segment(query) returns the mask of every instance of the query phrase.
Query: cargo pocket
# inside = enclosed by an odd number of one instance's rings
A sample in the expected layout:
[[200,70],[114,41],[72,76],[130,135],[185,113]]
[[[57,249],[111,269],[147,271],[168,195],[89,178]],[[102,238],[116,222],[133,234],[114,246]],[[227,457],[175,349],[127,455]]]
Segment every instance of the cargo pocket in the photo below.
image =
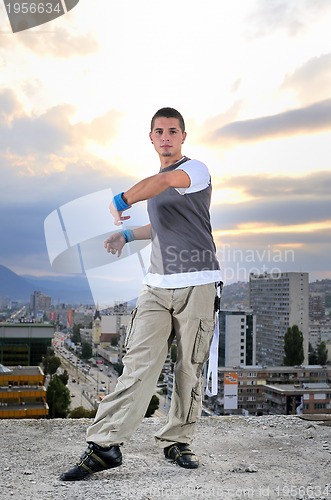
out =
[[196,422],[198,417],[200,414],[201,400],[201,396],[199,392],[198,392],[194,389],[192,389],[191,394],[191,401],[186,421],[187,424],[191,424]]
[[193,348],[192,357],[192,363],[204,363],[207,359],[209,354],[209,350],[214,331],[214,320],[203,318],[205,319],[200,319],[198,328]]
[[136,316],[138,308],[135,308],[131,313],[131,317],[127,326],[124,344],[124,347],[127,351],[133,334],[134,327],[133,329],[134,320]]

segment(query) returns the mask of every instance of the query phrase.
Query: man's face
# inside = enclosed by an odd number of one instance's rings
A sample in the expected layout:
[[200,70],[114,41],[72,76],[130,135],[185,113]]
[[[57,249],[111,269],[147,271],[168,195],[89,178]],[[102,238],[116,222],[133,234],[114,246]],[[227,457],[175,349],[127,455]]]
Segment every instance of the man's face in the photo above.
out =
[[171,118],[161,117],[155,119],[153,130],[150,132],[149,136],[153,144],[155,149],[160,156],[165,158],[170,156],[175,161],[181,158],[181,149],[186,137],[186,132],[183,133],[180,128],[178,118]]

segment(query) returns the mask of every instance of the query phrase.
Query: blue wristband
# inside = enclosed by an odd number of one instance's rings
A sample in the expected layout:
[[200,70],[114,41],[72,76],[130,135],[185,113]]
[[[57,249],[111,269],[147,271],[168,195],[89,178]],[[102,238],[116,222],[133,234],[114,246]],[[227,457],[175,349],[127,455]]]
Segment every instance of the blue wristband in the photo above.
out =
[[126,229],[122,231],[122,233],[124,237],[126,243],[134,241],[135,237],[134,239],[133,231],[130,229]]
[[113,198],[113,203],[117,211],[122,212],[128,209],[132,207],[126,203],[121,196],[125,193],[123,192],[118,194]]

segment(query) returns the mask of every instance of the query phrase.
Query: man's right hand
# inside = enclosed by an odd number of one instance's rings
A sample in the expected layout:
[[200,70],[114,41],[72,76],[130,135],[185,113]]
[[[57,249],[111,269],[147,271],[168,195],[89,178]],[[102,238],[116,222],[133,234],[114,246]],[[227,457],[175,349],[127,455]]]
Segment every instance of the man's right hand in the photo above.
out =
[[106,252],[111,253],[114,255],[117,253],[119,258],[120,256],[123,248],[126,242],[122,232],[116,232],[109,236],[104,242],[104,248],[108,251]]

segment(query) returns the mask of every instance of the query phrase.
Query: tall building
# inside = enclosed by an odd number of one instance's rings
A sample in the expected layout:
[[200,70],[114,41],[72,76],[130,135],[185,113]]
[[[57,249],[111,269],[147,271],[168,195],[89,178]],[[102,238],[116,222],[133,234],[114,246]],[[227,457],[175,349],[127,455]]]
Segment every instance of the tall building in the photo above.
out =
[[309,318],[311,321],[318,320],[322,320],[325,318],[326,306],[326,300],[325,293],[311,292],[309,295]]
[[256,347],[258,364],[270,366],[279,366],[283,364],[284,354],[284,336],[288,328],[297,325],[304,338],[304,345],[305,363],[308,363],[309,316],[308,273],[289,272],[285,273],[271,274],[266,273],[259,275],[251,274],[249,284],[250,306],[256,316]]
[[39,323],[0,323],[0,363],[7,366],[35,366],[39,365],[51,344],[55,329],[54,325]]
[[31,295],[30,302],[30,308],[33,314],[34,318],[41,320],[43,317],[44,312],[49,310],[51,307],[51,297],[49,296],[44,295],[42,292],[38,291],[33,291],[35,292]]
[[256,365],[256,320],[252,310],[230,310],[220,310],[219,317],[220,328],[219,347],[219,366],[229,366],[252,365]]

